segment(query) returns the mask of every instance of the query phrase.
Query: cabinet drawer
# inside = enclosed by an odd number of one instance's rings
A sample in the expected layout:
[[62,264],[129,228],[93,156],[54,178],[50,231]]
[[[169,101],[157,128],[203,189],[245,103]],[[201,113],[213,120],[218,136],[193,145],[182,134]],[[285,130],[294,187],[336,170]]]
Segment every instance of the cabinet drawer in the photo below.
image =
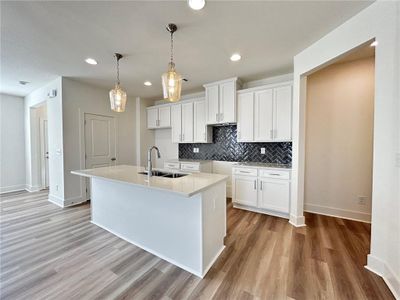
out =
[[237,175],[257,176],[257,169],[251,168],[234,168],[234,169],[233,173]]
[[290,173],[289,171],[273,170],[260,170],[260,177],[264,178],[268,178],[285,179],[290,179]]
[[178,162],[174,163],[176,162],[165,162],[164,164],[164,168],[167,169],[175,169],[179,170],[180,168],[180,163]]
[[200,171],[200,164],[188,163],[181,163],[181,170],[186,171]]

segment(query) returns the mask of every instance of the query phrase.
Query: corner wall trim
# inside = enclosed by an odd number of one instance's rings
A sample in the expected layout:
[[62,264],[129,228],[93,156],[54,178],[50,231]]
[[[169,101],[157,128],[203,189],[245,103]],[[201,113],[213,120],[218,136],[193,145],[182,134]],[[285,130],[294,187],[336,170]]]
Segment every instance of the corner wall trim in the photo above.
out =
[[48,200],[49,201],[58,206],[62,208],[64,207],[64,200],[61,198],[57,196],[50,194],[49,193]]
[[364,267],[368,270],[382,277],[388,287],[393,294],[396,299],[400,299],[400,280],[392,270],[386,263],[375,256],[370,254],[367,257],[367,265]]
[[290,214],[289,221],[290,224],[296,227],[302,227],[306,226],[305,221],[305,217],[303,216],[296,216],[292,214]]
[[40,186],[36,186],[26,185],[25,189],[29,192],[36,192],[41,190],[43,188]]
[[367,223],[371,223],[371,214],[367,213],[349,210],[338,208],[331,207],[318,205],[312,203],[308,204],[304,203],[304,211],[328,216],[346,219],[363,222]]
[[75,197],[64,199],[54,195],[49,194],[49,198],[48,200],[54,204],[55,204],[60,207],[63,208],[76,205],[82,203],[86,202],[88,200],[86,200],[79,196],[80,197]]

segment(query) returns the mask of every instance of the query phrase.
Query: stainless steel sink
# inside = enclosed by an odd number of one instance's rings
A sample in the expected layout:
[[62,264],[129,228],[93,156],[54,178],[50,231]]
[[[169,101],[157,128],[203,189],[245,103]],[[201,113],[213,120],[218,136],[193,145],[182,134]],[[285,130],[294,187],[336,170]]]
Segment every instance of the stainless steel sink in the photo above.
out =
[[[165,172],[161,171],[153,170],[152,172],[152,176],[162,177],[169,178],[177,178],[185,176],[190,174],[178,173]],[[137,174],[148,175],[148,171],[142,171],[144,172],[140,172]]]

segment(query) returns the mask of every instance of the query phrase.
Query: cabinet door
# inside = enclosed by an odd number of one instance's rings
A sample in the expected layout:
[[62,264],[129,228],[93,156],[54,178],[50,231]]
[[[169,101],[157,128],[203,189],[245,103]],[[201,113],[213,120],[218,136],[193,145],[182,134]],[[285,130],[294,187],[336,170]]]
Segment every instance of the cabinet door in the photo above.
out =
[[291,141],[292,116],[292,86],[285,86],[281,87],[275,89],[275,96],[274,103],[275,107],[274,112],[275,116],[274,121],[274,140],[279,141]]
[[207,142],[207,137],[206,124],[205,115],[206,117],[205,108],[205,102],[203,101],[197,101],[195,102],[194,103],[194,142]]
[[156,128],[158,124],[158,108],[151,108],[147,109],[147,128],[151,129],[152,128]]
[[171,127],[172,139],[172,143],[180,143],[181,141],[182,132],[181,109],[181,104],[171,105]]
[[194,103],[191,102],[187,103],[183,103],[181,104],[182,108],[182,141],[188,143],[194,142],[193,141],[193,104]]
[[254,138],[254,101],[253,97],[254,93],[250,92],[248,93],[238,94],[238,112],[237,135],[237,142],[252,142]]
[[219,123],[232,123],[236,122],[236,83],[233,81],[220,84],[219,91],[220,102],[219,103],[219,111],[220,115],[219,119]]
[[257,207],[257,178],[255,177],[235,176],[233,179],[233,202],[244,205],[250,206]]
[[219,87],[218,85],[214,85],[212,86],[206,87],[206,116],[207,124],[217,124],[218,122],[219,106]]
[[164,106],[159,108],[159,118],[158,127],[170,127],[171,125],[170,106]]
[[273,141],[273,89],[266,89],[268,90],[259,91],[255,92],[255,115],[254,119],[255,125],[255,141],[259,141],[268,142]]
[[290,185],[289,181],[282,180],[266,179],[260,179],[259,182],[260,185],[259,190],[259,207],[262,208],[284,213],[289,213],[290,189]]

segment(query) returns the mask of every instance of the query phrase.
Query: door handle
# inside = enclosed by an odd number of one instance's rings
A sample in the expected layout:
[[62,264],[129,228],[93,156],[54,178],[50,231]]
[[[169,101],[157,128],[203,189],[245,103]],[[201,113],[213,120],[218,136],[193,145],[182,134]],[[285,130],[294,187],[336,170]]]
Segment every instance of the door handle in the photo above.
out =
[[260,190],[264,189],[263,188],[263,183],[264,182],[260,181]]
[[116,161],[116,158],[114,156],[112,159],[111,157],[111,161]]

